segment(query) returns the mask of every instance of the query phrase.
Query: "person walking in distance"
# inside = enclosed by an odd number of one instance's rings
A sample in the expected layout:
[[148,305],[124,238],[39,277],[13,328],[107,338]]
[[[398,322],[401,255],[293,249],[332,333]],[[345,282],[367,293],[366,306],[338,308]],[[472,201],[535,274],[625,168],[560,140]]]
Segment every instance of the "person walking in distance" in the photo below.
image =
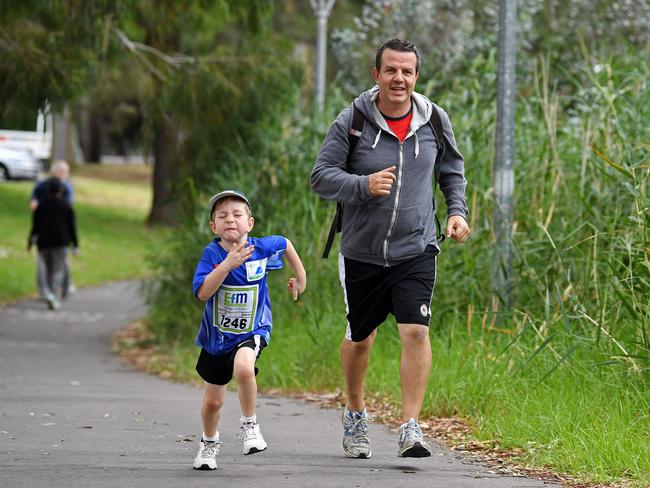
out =
[[[406,40],[391,39],[377,49],[372,75],[376,85],[356,98],[353,105],[343,110],[329,127],[311,174],[311,188],[323,198],[336,201],[342,206],[341,225],[342,237],[339,258],[339,273],[347,310],[347,330],[339,349],[347,396],[343,419],[343,449],[346,457],[369,458],[372,453],[367,427],[368,417],[363,389],[371,350],[379,327],[391,313],[395,317],[401,342],[400,376],[401,380],[403,421],[398,434],[398,455],[402,457],[426,457],[431,455],[431,448],[424,438],[418,422],[430,373],[432,357],[428,326],[431,316],[431,300],[436,278],[436,263],[441,237],[436,236],[434,185],[438,183],[446,199],[448,216],[445,236],[462,243],[469,237],[465,191],[464,161],[457,148],[449,117],[444,110],[414,90],[420,71],[420,56],[414,44]],[[358,115],[363,119],[362,130],[353,126]],[[442,137],[436,135],[434,120],[440,122]]]
[[[70,170],[69,164],[64,160],[59,159],[53,162],[50,169],[50,178],[56,178],[62,183],[62,198],[72,207],[74,198],[74,190],[69,180]],[[30,199],[29,206],[32,212],[36,210],[38,206],[44,199],[48,197],[48,187],[49,178],[39,182],[34,186]],[[72,282],[70,258],[68,257],[64,265],[64,278],[62,298],[65,298],[76,290]],[[48,289],[46,271],[42,261],[39,259],[37,263],[37,284],[41,297],[45,298],[46,290]]]
[[52,177],[47,180],[45,188],[46,193],[32,215],[32,226],[28,240],[28,251],[35,243],[38,248],[38,266],[39,280],[43,280],[41,293],[47,302],[50,309],[55,310],[60,309],[60,302],[64,294],[65,274],[68,248],[72,243],[73,253],[77,253],[78,243],[74,211],[64,198],[64,186],[58,178]]

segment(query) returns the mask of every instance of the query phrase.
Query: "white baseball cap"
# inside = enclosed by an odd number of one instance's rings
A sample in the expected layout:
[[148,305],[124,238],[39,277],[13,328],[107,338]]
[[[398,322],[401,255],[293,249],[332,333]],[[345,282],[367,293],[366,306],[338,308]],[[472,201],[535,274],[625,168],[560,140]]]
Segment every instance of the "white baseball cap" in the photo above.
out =
[[246,203],[247,207],[251,208],[250,204],[246,196],[242,193],[238,191],[234,190],[225,190],[215,195],[210,199],[209,203],[209,207],[210,213],[212,213],[217,203],[221,200],[227,197],[234,197],[239,199]]

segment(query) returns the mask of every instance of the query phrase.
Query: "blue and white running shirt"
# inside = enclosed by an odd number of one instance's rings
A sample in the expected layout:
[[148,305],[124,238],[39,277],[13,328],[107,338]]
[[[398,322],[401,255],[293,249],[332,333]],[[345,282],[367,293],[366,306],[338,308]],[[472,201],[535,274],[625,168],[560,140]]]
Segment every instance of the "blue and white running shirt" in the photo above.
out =
[[[271,307],[266,278],[267,271],[283,267],[281,257],[286,249],[287,241],[283,236],[268,236],[260,238],[248,237],[247,245],[254,245],[254,250],[249,260],[229,272],[224,281],[215,294],[206,301],[201,324],[195,343],[214,355],[224,354],[232,349],[239,343],[254,335],[261,335],[269,344],[272,327]],[[196,269],[193,280],[193,292],[195,297],[206,276],[227,258],[228,252],[219,245],[220,238],[215,238],[204,250]]]

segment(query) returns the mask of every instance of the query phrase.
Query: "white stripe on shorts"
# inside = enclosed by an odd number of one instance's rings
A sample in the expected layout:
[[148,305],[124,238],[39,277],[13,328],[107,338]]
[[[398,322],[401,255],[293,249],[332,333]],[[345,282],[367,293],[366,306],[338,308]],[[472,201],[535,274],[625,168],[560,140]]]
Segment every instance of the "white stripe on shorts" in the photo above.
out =
[[254,335],[253,337],[255,344],[254,353],[255,351],[255,355],[256,359],[259,355],[260,353],[260,340],[261,336],[259,335]]
[[437,263],[437,259],[438,255],[436,255],[434,259],[434,280],[433,284],[429,301],[429,319],[431,320],[432,317],[431,306],[432,299],[437,279],[437,269],[438,271]]
[[338,261],[338,266],[340,283],[342,287],[343,293],[346,309],[346,328],[345,339],[351,341],[351,331],[349,321],[347,321],[347,314],[349,313],[349,309],[347,297],[347,293],[345,283],[345,264],[343,255],[339,252]]

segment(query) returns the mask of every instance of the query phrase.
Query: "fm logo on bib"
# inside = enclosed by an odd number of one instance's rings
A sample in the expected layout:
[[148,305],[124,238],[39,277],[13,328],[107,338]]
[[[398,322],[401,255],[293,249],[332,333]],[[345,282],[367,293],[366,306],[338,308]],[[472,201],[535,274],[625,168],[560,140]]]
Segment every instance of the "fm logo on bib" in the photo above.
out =
[[259,284],[247,286],[232,286],[222,285],[215,296],[215,300],[213,324],[224,332],[238,334],[250,332],[254,327],[258,300]]

